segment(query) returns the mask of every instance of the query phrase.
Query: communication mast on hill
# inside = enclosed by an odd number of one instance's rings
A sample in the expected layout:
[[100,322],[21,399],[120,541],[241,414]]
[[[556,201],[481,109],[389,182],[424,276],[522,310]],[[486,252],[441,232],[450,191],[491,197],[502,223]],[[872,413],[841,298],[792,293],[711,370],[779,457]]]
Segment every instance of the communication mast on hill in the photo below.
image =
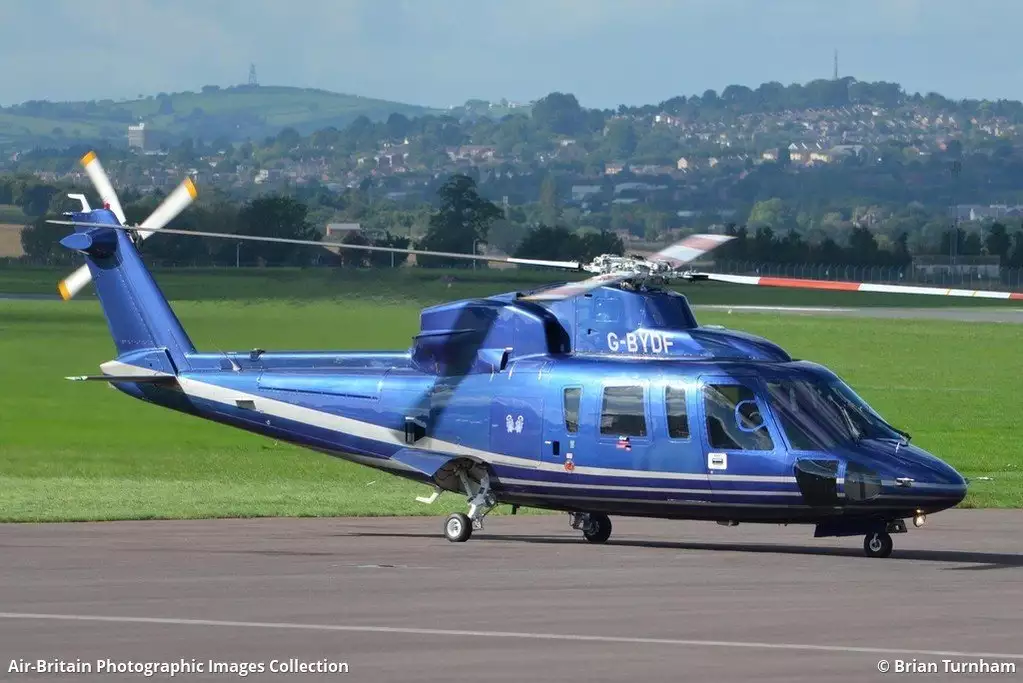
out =
[[256,68],[254,64],[250,63],[248,79],[248,86],[258,86],[258,82],[257,77]]

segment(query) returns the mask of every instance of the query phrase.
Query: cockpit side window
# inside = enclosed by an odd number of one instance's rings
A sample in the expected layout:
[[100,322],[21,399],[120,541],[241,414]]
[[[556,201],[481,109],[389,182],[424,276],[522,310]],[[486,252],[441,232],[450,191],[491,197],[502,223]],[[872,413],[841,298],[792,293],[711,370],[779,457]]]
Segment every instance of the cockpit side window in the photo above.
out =
[[708,439],[712,448],[726,450],[744,450],[767,451],[775,449],[765,420],[756,401],[753,390],[743,385],[721,384],[711,384],[704,387],[704,398]]
[[600,431],[601,435],[643,437],[647,435],[647,431],[644,400],[644,386],[609,386],[604,388],[601,416]]
[[794,450],[827,450],[841,443],[853,443],[865,438],[898,439],[899,435],[843,383],[817,380],[793,380],[768,382],[768,402]]
[[821,424],[823,410],[819,398],[806,383],[794,382],[768,382],[768,396],[772,410],[789,442],[790,447],[794,450],[814,451],[831,449],[837,441],[828,433],[827,424]]
[[689,439],[690,431],[686,401],[686,392],[684,387],[673,386],[667,385],[665,389],[665,409],[669,437],[673,439]]

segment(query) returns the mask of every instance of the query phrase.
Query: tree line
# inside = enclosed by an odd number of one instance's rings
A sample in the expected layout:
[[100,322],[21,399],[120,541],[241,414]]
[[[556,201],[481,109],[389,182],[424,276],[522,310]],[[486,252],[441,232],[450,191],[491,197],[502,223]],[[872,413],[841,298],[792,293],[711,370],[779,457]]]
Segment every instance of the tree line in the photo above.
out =
[[[491,226],[504,217],[504,210],[480,195],[474,179],[457,173],[442,184],[438,192],[439,206],[429,215],[426,233],[413,243],[412,238],[387,229],[351,230],[340,239],[343,248],[329,248],[334,239],[325,242],[322,248],[303,245],[166,235],[144,242],[143,256],[152,263],[189,266],[291,266],[332,265],[348,267],[384,267],[404,265],[409,255],[356,248],[368,246],[467,254],[478,253],[480,244],[486,244]],[[171,223],[175,229],[324,242],[324,235],[310,218],[309,205],[299,198],[271,193],[240,204],[219,198],[191,206]],[[27,260],[51,264],[71,264],[78,256],[58,244],[69,228],[47,223],[47,218],[75,208],[60,188],[39,183],[26,190],[22,179],[4,181],[19,197],[38,196],[38,206],[30,206],[36,217],[20,234]],[[551,253],[565,259],[580,259],[602,248],[621,249],[621,242],[608,233],[580,239],[563,227],[554,231],[570,235]],[[128,224],[137,224],[145,219],[163,199],[162,192],[140,198],[129,191],[120,195]],[[367,226],[374,226],[361,189],[331,201],[360,217]],[[420,256],[416,265],[431,267],[471,267],[471,260]],[[97,197],[91,196],[90,205],[99,205]],[[536,228],[541,236],[547,228]],[[42,196],[49,199],[44,208]]]
[[[627,248],[618,232],[599,228],[573,229],[561,223],[563,213],[554,201],[543,204],[528,222],[514,238],[502,233],[515,229],[511,220],[520,209],[505,210],[482,196],[473,178],[455,173],[439,187],[436,207],[418,214],[377,206],[366,195],[368,187],[352,188],[340,196],[267,194],[241,203],[216,195],[187,209],[172,223],[176,229],[318,241],[325,239],[310,205],[323,209],[322,201],[363,225],[364,230],[348,232],[341,241],[350,247],[371,246],[468,254],[499,244],[504,253],[523,258],[587,262],[601,253],[624,254]],[[778,199],[758,203],[746,224],[727,224],[725,232],[736,237],[714,253],[716,258],[735,261],[905,267],[912,262],[909,232],[890,233],[871,229],[869,211],[817,227],[810,235],[798,229],[799,221]],[[166,235],[145,242],[144,255],[152,263],[195,266],[293,266],[386,267],[405,265],[408,255],[351,248],[326,249],[297,245]],[[37,216],[22,233],[22,245],[29,261],[68,265],[78,257],[58,244],[68,228],[46,223],[46,218],[74,208],[61,188],[25,179],[8,177],[0,180],[0,202],[15,203]],[[1006,267],[1023,267],[1023,231],[995,221],[981,231],[945,226],[937,246],[939,253],[961,256],[996,255]],[[127,190],[120,195],[128,222],[135,225],[145,219],[164,197],[160,193],[144,196]],[[472,267],[469,260],[419,256],[417,265],[431,267]],[[423,219],[423,232],[413,235],[413,222]]]

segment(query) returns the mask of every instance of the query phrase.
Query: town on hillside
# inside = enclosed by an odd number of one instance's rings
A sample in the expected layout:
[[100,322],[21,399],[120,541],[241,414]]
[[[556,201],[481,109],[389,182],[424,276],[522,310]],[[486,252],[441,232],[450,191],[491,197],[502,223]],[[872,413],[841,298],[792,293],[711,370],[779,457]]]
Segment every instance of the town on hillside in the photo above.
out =
[[[0,204],[21,206],[24,224],[52,207],[27,188],[32,185],[88,187],[77,158],[96,146],[114,183],[138,198],[165,193],[188,175],[202,188],[203,196],[241,204],[266,195],[289,195],[307,204],[310,222],[322,236],[330,224],[356,225],[368,235],[400,234],[412,241],[426,234],[440,188],[453,176],[470,177],[481,195],[502,209],[501,219],[487,231],[487,249],[517,254],[531,230],[554,227],[576,235],[612,233],[628,250],[649,250],[696,230],[741,230],[768,246],[787,242],[793,249],[750,249],[732,254],[739,261],[827,259],[832,244],[848,250],[857,230],[869,231],[875,251],[896,264],[915,257],[947,258],[949,268],[990,275],[1002,267],[1023,267],[1023,247],[1016,244],[1023,207],[1023,157],[1018,146],[1023,114],[1021,102],[953,101],[936,94],[907,94],[898,84],[842,78],[789,85],[768,82],[756,88],[735,85],[649,105],[611,110],[585,109],[571,93],[552,93],[531,103],[473,101],[445,111],[366,111],[342,125],[311,129],[312,124],[285,127],[268,136],[242,139],[225,133],[223,111],[214,118],[197,107],[185,114],[176,103],[207,95],[225,98],[231,89],[158,95],[150,116],[124,123],[117,139],[28,145],[0,137],[2,171],[13,180]],[[191,122],[196,135],[181,135],[169,122]],[[872,265],[872,255],[862,254],[862,265]]]

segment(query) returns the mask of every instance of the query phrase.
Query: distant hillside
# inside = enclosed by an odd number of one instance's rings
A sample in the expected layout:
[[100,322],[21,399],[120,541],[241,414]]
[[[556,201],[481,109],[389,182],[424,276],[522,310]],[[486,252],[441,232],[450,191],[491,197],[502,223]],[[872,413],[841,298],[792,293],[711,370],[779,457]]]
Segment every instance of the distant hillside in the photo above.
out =
[[136,100],[116,102],[112,100],[68,102],[33,101],[0,109],[0,145],[5,147],[64,146],[75,143],[126,140],[126,125],[144,120],[152,141],[174,143],[185,137],[201,138],[207,141],[223,136],[233,141],[248,139],[259,140],[266,136],[275,135],[284,127],[293,127],[302,134],[330,126],[343,128],[362,114],[373,120],[384,120],[394,112],[410,117],[436,112],[424,107],[320,90],[275,86],[241,86],[225,87],[207,86],[200,92],[165,93]]

